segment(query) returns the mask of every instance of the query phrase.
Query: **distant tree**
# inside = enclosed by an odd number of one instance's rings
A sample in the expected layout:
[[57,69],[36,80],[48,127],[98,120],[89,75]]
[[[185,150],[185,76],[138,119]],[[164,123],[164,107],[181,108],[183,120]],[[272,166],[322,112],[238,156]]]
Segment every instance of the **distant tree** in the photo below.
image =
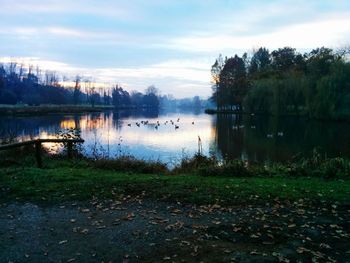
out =
[[110,100],[109,89],[107,93],[106,90],[104,90],[103,95],[104,106],[105,105],[110,105]]
[[90,102],[93,108],[94,106],[95,108],[95,105],[100,103],[101,99],[101,98],[100,94],[97,93],[93,91],[89,98],[90,98]]
[[139,108],[143,106],[143,94],[141,92],[133,91],[131,93],[131,101],[132,105]]
[[81,77],[77,75],[74,80],[74,84],[73,97],[73,102],[75,105],[79,104],[79,100],[81,91],[80,92],[81,88],[80,84],[81,80]]
[[95,86],[94,85],[90,86],[90,87],[88,95],[89,93],[89,100],[92,107],[94,107],[96,103],[100,97],[98,96],[100,95],[95,92]]
[[146,107],[151,108],[159,108],[159,101],[158,94],[159,92],[157,88],[153,85],[151,85],[145,90],[145,94],[143,98],[143,103]]
[[116,85],[112,92],[112,99],[113,105],[117,108],[125,107],[129,107],[131,104],[130,94],[127,91],[123,90],[123,88]]
[[0,98],[2,95],[2,93],[5,89],[6,81],[5,83],[6,74],[5,70],[3,66],[4,65],[0,65]]
[[201,107],[201,101],[199,97],[200,96],[197,96],[193,97],[193,103],[192,101],[194,109],[200,109]]
[[154,94],[156,96],[158,96],[159,92],[157,88],[153,85],[149,86],[145,91],[146,96],[147,95]]
[[3,89],[5,90],[0,90],[0,104],[16,104],[17,102],[17,98],[15,93],[10,90]]

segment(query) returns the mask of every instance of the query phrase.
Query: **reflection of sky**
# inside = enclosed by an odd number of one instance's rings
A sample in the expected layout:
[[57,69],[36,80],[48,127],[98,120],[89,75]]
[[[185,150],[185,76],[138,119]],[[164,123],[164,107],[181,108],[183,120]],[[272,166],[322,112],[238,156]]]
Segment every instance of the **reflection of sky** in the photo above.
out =
[[[82,136],[87,142],[86,152],[91,154],[91,147],[96,142],[101,146],[113,156],[120,153],[133,155],[138,158],[168,161],[182,157],[183,154],[193,155],[198,149],[198,136],[200,136],[203,144],[203,152],[209,154],[209,145],[212,139],[214,131],[211,126],[211,117],[207,115],[196,116],[190,114],[186,115],[172,114],[153,119],[139,118],[129,118],[119,120],[119,126],[117,130],[113,122],[113,115],[106,119],[100,118],[94,120],[82,118],[79,123],[82,130]],[[150,122],[146,125],[141,124],[141,121],[148,121]],[[158,120],[160,124],[157,130],[155,127]],[[170,119],[174,121],[174,126],[170,123]],[[179,125],[179,129],[175,129],[175,125]],[[140,122],[140,128],[135,124]],[[176,121],[180,117],[179,123]],[[127,126],[131,123],[131,127]],[[166,120],[169,123],[165,124]]]
[[[91,156],[95,145],[98,153],[111,157],[123,154],[132,155],[140,159],[160,160],[167,163],[172,163],[178,161],[183,157],[192,156],[198,149],[198,135],[202,138],[203,154],[245,159],[257,161],[273,160],[277,161],[290,160],[294,155],[309,153],[317,146],[329,156],[350,156],[350,151],[347,142],[349,141],[350,125],[345,123],[333,123],[309,121],[293,118],[276,119],[272,118],[244,116],[241,120],[234,116],[221,115],[217,117],[203,114],[197,115],[186,113],[166,113],[156,117],[140,117],[143,113],[133,113],[132,117],[126,114],[117,115],[109,112],[74,115],[54,115],[30,117],[0,117],[0,144],[2,139],[14,138],[24,141],[37,138],[55,138],[60,130],[74,128],[81,129],[81,137],[86,141],[83,146],[84,152]],[[61,149],[61,145],[45,144],[46,148],[55,153]],[[174,126],[169,123],[172,119],[179,128],[175,130]],[[149,125],[142,125],[141,121],[149,120]],[[156,131],[154,127],[158,120],[160,125]],[[274,138],[268,138],[266,134],[272,134]],[[283,132],[284,136],[278,136],[278,132]],[[140,127],[136,127],[136,122],[140,123]],[[177,123],[177,118],[181,119]]]

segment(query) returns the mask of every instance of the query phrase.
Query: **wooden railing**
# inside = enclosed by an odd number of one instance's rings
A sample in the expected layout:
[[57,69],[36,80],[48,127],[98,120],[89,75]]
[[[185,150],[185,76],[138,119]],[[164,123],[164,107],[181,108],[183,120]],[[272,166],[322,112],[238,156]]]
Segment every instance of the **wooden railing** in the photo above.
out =
[[37,140],[32,140],[28,141],[9,144],[4,145],[0,145],[0,151],[5,150],[13,149],[16,148],[29,145],[34,145],[35,147],[35,155],[38,167],[41,168],[43,167],[42,158],[42,143],[66,143],[67,145],[67,154],[70,159],[73,157],[73,144],[76,143],[84,143],[84,139],[35,139]]

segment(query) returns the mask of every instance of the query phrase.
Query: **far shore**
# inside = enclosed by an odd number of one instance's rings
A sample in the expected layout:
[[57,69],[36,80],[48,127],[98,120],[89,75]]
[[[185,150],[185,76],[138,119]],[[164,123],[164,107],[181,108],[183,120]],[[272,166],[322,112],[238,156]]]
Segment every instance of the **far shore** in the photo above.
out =
[[100,112],[108,110],[132,110],[138,108],[132,107],[121,107],[117,108],[112,105],[96,105],[94,106],[85,104],[81,105],[62,105],[44,104],[36,106],[29,105],[23,104],[18,105],[0,105],[0,115],[36,115],[60,113],[77,113],[96,112]]

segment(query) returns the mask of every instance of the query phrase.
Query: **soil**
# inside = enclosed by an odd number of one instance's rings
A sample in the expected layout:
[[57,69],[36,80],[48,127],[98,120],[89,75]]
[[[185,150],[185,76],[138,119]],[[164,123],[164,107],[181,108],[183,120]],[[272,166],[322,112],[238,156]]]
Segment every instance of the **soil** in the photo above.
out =
[[222,207],[218,205],[198,206],[139,199],[125,196],[119,200],[111,200],[69,203],[51,205],[27,203],[9,203],[0,205],[0,262],[209,262],[350,262],[350,208],[333,204],[321,204],[317,206],[306,204],[301,200],[295,203],[281,203],[277,201],[261,206],[247,205],[240,207]]

